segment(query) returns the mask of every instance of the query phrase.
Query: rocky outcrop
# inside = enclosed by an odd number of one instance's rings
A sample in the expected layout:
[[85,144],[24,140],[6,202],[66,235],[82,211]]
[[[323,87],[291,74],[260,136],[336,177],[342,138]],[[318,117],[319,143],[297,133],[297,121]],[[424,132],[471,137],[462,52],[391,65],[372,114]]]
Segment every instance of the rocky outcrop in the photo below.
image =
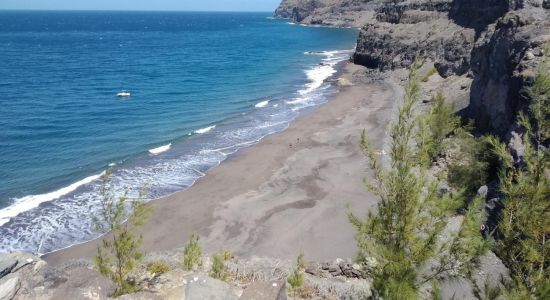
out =
[[[290,262],[277,259],[253,257],[246,259],[233,258],[226,262],[230,275],[227,282],[222,281],[209,277],[209,271],[212,266],[211,257],[202,257],[200,266],[193,271],[184,270],[180,263],[181,250],[158,253],[148,253],[145,259],[132,274],[130,279],[135,285],[138,292],[121,296],[116,299],[129,300],[181,299],[200,299],[287,300],[287,278],[293,271],[294,265]],[[110,295],[114,292],[114,285],[109,279],[99,274],[89,260],[68,261],[56,266],[50,266],[37,257],[22,253],[0,254],[0,294],[0,300],[9,300],[92,299],[96,300],[113,299]],[[370,282],[362,270],[364,266],[351,264],[351,260],[338,259],[333,262],[319,263],[310,262],[308,268],[311,272],[305,274],[304,286],[314,293],[318,299],[358,299],[363,295],[370,295]],[[167,272],[155,274],[146,266],[152,262],[161,263],[167,266]],[[338,268],[338,272],[329,272],[329,268]]]
[[188,282],[185,294],[185,299],[190,300],[216,299],[225,300],[238,300],[239,298],[232,290],[229,284],[225,282],[211,278],[206,275],[202,274],[197,275],[189,275],[186,279],[187,283]]
[[417,54],[432,61],[439,75],[446,77],[454,75],[471,77],[473,80],[470,91],[469,107],[463,111],[466,116],[475,120],[478,129],[505,137],[513,129],[517,112],[529,105],[529,98],[526,93],[542,60],[544,44],[550,40],[550,11],[547,0],[490,0],[484,1],[466,0],[393,0],[387,1],[375,8],[374,18],[368,21],[360,30],[356,51],[353,57],[355,63],[385,71],[409,66]]
[[38,258],[32,255],[24,253],[12,253],[8,254],[0,254],[0,300],[9,300],[16,299],[18,294],[26,293],[28,286],[26,278],[31,278],[41,270],[45,266],[45,262]]
[[476,120],[479,128],[487,131],[491,131],[503,136],[512,128],[518,111],[525,108],[529,103],[527,89],[532,83],[535,75],[543,59],[544,44],[550,41],[550,10],[537,7],[530,7],[508,12],[494,23],[490,25],[480,35],[471,54],[471,68],[474,79],[470,92],[470,105],[467,113]]
[[382,0],[283,0],[275,12],[274,16],[280,18],[285,18],[297,23],[316,25],[323,25],[345,27],[355,27],[359,28],[369,20],[373,19],[375,10],[382,2]]
[[475,120],[479,129],[497,134],[503,137],[511,135],[517,112],[528,105],[529,99],[526,92],[542,59],[544,43],[550,41],[550,0],[341,0],[283,0],[275,15],[306,24],[345,25],[362,26],[357,41],[357,47],[353,57],[355,63],[384,71],[408,67],[418,54],[432,61],[439,75],[446,77],[455,75],[472,77],[468,109],[463,111],[466,116]]

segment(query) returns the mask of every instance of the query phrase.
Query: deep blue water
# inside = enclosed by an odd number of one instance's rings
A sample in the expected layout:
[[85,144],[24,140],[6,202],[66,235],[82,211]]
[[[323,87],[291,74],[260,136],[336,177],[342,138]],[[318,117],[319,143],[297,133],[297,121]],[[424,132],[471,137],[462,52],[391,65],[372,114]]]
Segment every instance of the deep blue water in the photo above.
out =
[[[92,238],[97,235],[90,228],[91,216],[97,208],[99,175],[111,165],[113,169],[112,180],[116,190],[135,195],[146,184],[150,200],[188,187],[208,169],[239,149],[255,143],[265,135],[283,130],[299,114],[325,101],[334,88],[325,81],[335,70],[337,63],[347,58],[355,43],[356,31],[349,29],[317,28],[291,25],[285,21],[269,19],[269,13],[66,12],[0,11],[0,225],[0,251],[21,250],[44,253]],[[119,98],[115,95],[122,90],[131,91],[131,97]]]

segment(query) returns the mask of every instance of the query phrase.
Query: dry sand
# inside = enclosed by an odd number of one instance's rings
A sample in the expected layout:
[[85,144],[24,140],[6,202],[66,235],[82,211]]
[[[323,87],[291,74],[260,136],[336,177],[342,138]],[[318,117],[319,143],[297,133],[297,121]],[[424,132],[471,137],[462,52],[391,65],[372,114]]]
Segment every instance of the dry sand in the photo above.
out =
[[[369,138],[375,147],[382,149],[386,136],[385,132],[401,90],[393,84],[386,82],[365,83],[365,69],[348,63],[344,68],[339,92],[327,103],[295,121],[284,132],[267,137],[256,145],[242,151],[211,170],[188,190],[154,201],[155,209],[151,219],[142,230],[144,237],[144,251],[172,250],[183,246],[193,232],[199,233],[204,251],[208,253],[227,248],[240,256],[269,256],[289,259],[295,257],[302,249],[309,260],[326,260],[338,257],[351,258],[355,256],[356,250],[353,228],[347,218],[348,208],[363,216],[376,202],[376,198],[368,192],[363,183],[369,172],[365,159],[359,148],[360,129],[365,129]],[[98,241],[92,241],[46,255],[45,260],[54,265],[70,259],[89,258],[94,255]]]

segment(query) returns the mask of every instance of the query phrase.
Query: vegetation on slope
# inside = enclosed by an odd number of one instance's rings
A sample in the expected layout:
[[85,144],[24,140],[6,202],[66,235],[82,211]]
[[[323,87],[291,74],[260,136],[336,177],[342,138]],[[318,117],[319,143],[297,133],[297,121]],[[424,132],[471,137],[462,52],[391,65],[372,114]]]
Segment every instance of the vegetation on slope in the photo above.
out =
[[94,219],[97,231],[108,234],[102,240],[100,245],[97,249],[97,254],[94,258],[94,262],[100,273],[110,278],[115,284],[116,288],[113,295],[115,297],[135,291],[135,287],[133,282],[129,280],[128,276],[136,267],[143,257],[143,253],[140,249],[142,242],[142,236],[137,236],[134,232],[135,228],[143,225],[147,219],[150,209],[143,203],[136,200],[129,200],[126,196],[116,197],[109,183],[109,173],[107,172],[103,178],[103,184],[101,188],[102,199],[101,204],[102,206],[98,217]]
[[[428,115],[420,118],[416,117],[416,106],[418,102],[420,88],[417,73],[420,63],[418,58],[411,68],[408,81],[405,88],[405,100],[398,112],[397,120],[390,128],[390,147],[388,163],[381,161],[367,142],[364,131],[362,135],[361,145],[368,159],[374,174],[374,181],[366,186],[381,199],[376,211],[370,213],[365,221],[350,212],[349,216],[350,220],[357,230],[357,239],[359,251],[359,260],[372,257],[377,261],[372,273],[374,297],[386,299],[419,299],[421,287],[427,283],[458,273],[469,275],[481,256],[488,249],[489,243],[479,234],[478,227],[483,218],[481,198],[469,203],[467,212],[459,229],[451,233],[448,241],[440,242],[440,235],[445,229],[448,218],[460,207],[464,205],[464,197],[438,191],[438,180],[432,178],[427,172],[428,162],[440,152],[442,138],[456,129],[457,125],[436,128],[432,126],[452,117],[452,110],[445,106],[441,97]],[[420,143],[414,143],[417,136],[421,136]]]
[[507,299],[550,299],[550,184],[549,180],[550,154],[548,143],[550,136],[550,76],[541,69],[537,75],[529,92],[532,102],[526,111],[519,114],[518,121],[525,131],[523,135],[523,155],[518,161],[514,161],[507,146],[494,137],[491,141],[493,152],[501,159],[501,166],[499,172],[499,182],[504,208],[500,216],[496,232],[497,240],[495,251],[510,270],[513,281],[508,284]]

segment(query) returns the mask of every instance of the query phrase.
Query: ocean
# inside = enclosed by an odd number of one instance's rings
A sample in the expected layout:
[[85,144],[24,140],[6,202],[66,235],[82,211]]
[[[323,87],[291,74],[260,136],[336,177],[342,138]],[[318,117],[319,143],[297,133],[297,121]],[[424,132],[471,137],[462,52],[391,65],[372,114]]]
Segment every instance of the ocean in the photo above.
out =
[[[111,171],[111,181],[116,193],[149,201],[187,188],[206,172],[240,149],[254,144],[267,135],[285,130],[292,120],[326,101],[336,88],[327,80],[337,72],[337,65],[349,58],[355,43],[357,30],[293,25],[285,20],[273,20],[270,13],[15,11],[0,11],[0,252],[19,250],[43,254],[98,237],[92,226],[92,218],[99,208],[101,176],[107,170]],[[130,93],[130,97],[116,97],[124,89]],[[138,194],[143,188],[148,192],[144,198]]]

